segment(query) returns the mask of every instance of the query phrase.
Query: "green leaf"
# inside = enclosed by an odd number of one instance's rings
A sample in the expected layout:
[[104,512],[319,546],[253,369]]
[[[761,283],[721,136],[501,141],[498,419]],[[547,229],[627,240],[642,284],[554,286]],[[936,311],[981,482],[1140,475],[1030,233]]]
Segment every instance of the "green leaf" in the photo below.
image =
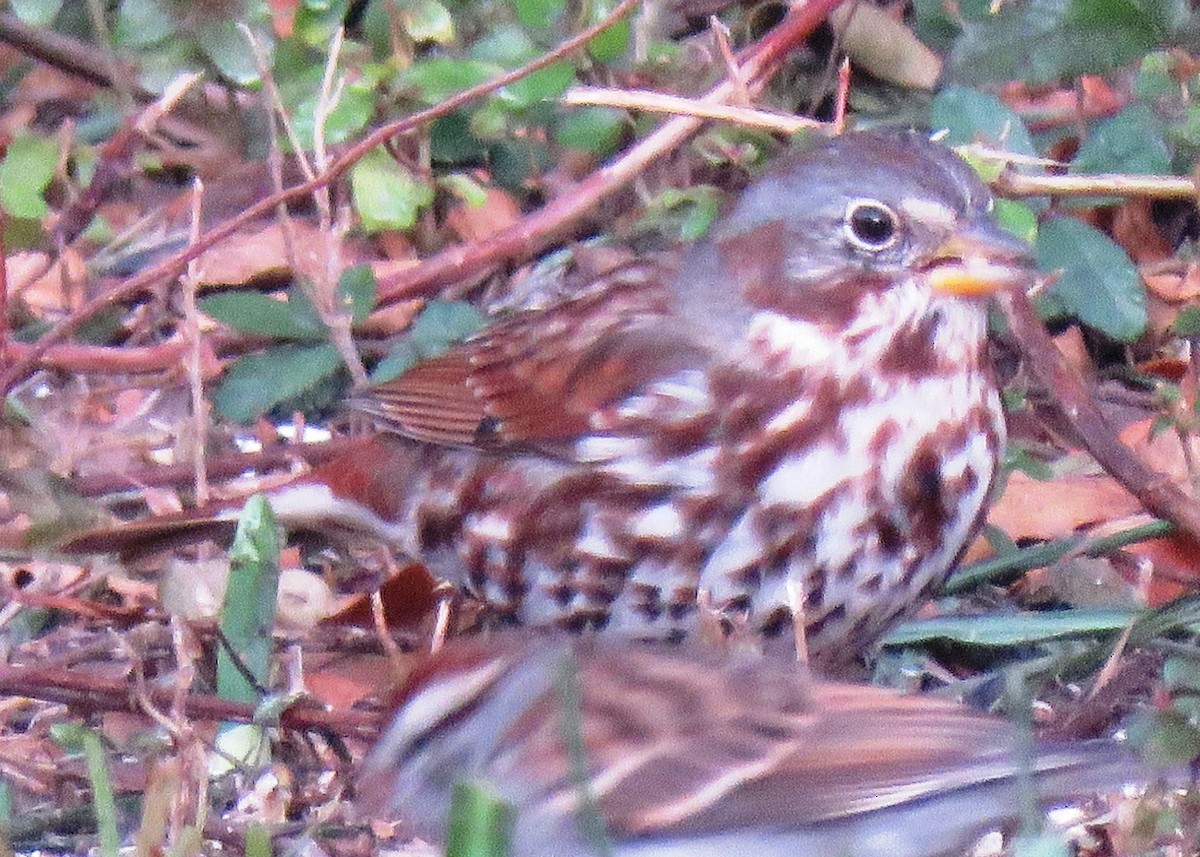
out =
[[1172,334],[1183,337],[1191,337],[1200,336],[1200,307],[1194,306],[1189,306],[1182,309],[1171,325]]
[[349,6],[349,0],[320,0],[316,2],[305,0],[297,10],[294,22],[294,33],[303,44],[322,52],[326,51],[336,29],[343,25]]
[[[291,114],[293,127],[304,148],[311,148],[314,141],[323,70],[320,65],[313,65],[310,60],[298,59],[294,51],[281,49],[277,53],[275,64],[276,77],[283,102]],[[375,104],[374,87],[364,79],[347,82],[342,88],[338,101],[327,117],[324,130],[326,144],[343,142],[361,131],[373,115]]]
[[325,330],[314,331],[307,325],[298,322],[288,301],[280,301],[256,292],[230,292],[205,297],[198,302],[198,307],[201,312],[237,331],[254,335],[293,339],[324,338]]
[[[630,44],[632,25],[628,15],[591,39],[587,44],[587,50],[592,59],[600,63],[609,63],[618,61],[624,56]],[[588,25],[597,23],[611,12],[615,4],[607,3],[592,3],[594,11],[593,19]]]
[[514,808],[482,784],[467,782],[454,783],[446,830],[446,857],[508,857],[511,853],[512,833],[515,820]]
[[994,215],[1002,227],[1023,240],[1031,244],[1035,242],[1038,230],[1037,216],[1029,206],[1021,202],[1005,199],[995,199],[994,204]]
[[468,114],[463,111],[456,111],[434,122],[430,127],[430,156],[436,163],[451,164],[468,164],[482,161],[487,155],[489,145],[474,135]]
[[3,159],[0,163],[0,204],[11,217],[37,219],[46,215],[49,209],[42,195],[55,175],[59,159],[59,146],[54,140],[42,138],[27,132],[20,132],[10,143]]
[[615,150],[630,123],[624,111],[602,107],[583,107],[570,112],[558,122],[555,131],[555,140],[561,146],[598,155],[604,155]]
[[1132,91],[1139,99],[1148,100],[1178,96],[1180,92],[1180,85],[1172,75],[1176,66],[1170,51],[1155,51],[1144,57],[1138,68],[1138,72],[1132,83]]
[[509,137],[495,144],[490,150],[492,161],[492,175],[497,184],[505,188],[517,191],[532,177],[542,173],[551,167],[552,163],[550,149],[544,141],[532,137],[522,138]]
[[310,299],[310,294],[317,287],[305,278],[294,283],[287,293],[287,303],[293,324],[296,328],[308,332],[301,338],[324,341],[328,336],[328,329],[320,314]]
[[257,494],[248,499],[239,518],[235,537],[229,553],[231,568],[220,615],[221,640],[217,653],[217,689],[219,698],[244,703],[257,703],[261,688],[268,688],[272,632],[276,613],[281,545],[279,524],[265,496]]
[[233,365],[213,395],[214,405],[222,416],[237,422],[248,422],[262,415],[274,407],[305,392],[334,375],[342,365],[340,357],[332,345],[300,346],[291,344],[266,349],[261,354],[243,356]]
[[1021,646],[1086,635],[1113,634],[1123,631],[1138,614],[1135,610],[1106,609],[1102,610],[1070,610],[1040,613],[1025,613],[1005,615],[954,616],[906,622],[888,634],[882,644],[888,646],[920,644],[943,640],[974,646],[997,647]]
[[453,17],[444,5],[436,0],[404,0],[399,6],[399,16],[405,30],[415,43],[430,42],[441,44],[453,42],[455,38],[455,29]]
[[400,85],[416,90],[425,104],[436,104],[461,91],[478,85],[503,73],[502,67],[489,63],[445,57],[434,57],[416,62],[399,76]]
[[99,734],[89,728],[83,735],[83,752],[86,762],[89,780],[93,794],[92,798],[93,808],[96,818],[99,841],[99,853],[104,857],[117,857],[121,852],[121,838],[118,830],[116,806],[112,782],[109,772],[104,747]]
[[362,220],[363,227],[369,232],[377,232],[389,229],[403,230],[411,227],[415,222],[418,212],[433,202],[433,187],[426,181],[417,179],[412,172],[398,162],[382,147],[377,147],[363,157],[351,170],[351,182],[353,202]]
[[918,37],[931,47],[940,52],[944,52],[951,47],[955,39],[959,34],[964,21],[986,18],[990,11],[991,0],[961,0],[953,4],[948,4],[941,0],[915,0],[914,5],[915,30]]
[[439,355],[452,345],[467,338],[481,329],[486,324],[486,318],[475,306],[463,301],[448,301],[435,299],[428,302],[414,321],[409,335],[423,357],[427,358]]
[[63,4],[63,0],[12,0],[10,5],[13,12],[21,22],[29,25],[46,27],[52,24]]
[[363,321],[375,307],[377,280],[373,270],[366,264],[358,264],[344,270],[337,285],[337,295],[343,309],[349,309],[354,324]]
[[1071,172],[1086,174],[1109,173],[1134,173],[1157,174],[1171,173],[1171,152],[1166,142],[1164,126],[1149,106],[1143,103],[1135,103],[1111,118],[1097,124],[1091,129],[1071,164]]
[[944,142],[955,146],[981,142],[1014,154],[1033,156],[1038,154],[1026,126],[1018,114],[992,94],[961,86],[947,86],[935,97],[930,108],[930,124],[936,130],[944,129],[947,133]]
[[1101,232],[1075,218],[1060,216],[1047,220],[1039,230],[1036,252],[1039,265],[1043,271],[1061,271],[1059,279],[1045,295],[1039,309],[1055,315],[1069,315],[1119,341],[1132,341],[1141,335],[1147,323],[1147,297],[1136,269],[1124,250]]
[[1042,83],[1070,79],[1082,74],[1100,74],[1116,69],[1171,41],[1171,36],[1188,17],[1187,0],[1011,0],[984,19],[964,23],[962,36],[955,42],[946,71],[948,80],[971,84],[1016,80]]
[[527,62],[542,53],[539,47],[526,30],[513,24],[502,24],[493,29],[468,48],[469,59],[505,68],[514,68]]
[[487,203],[487,190],[466,173],[451,173],[440,177],[437,182],[456,197],[464,202],[472,208],[479,208]]
[[428,302],[414,321],[410,330],[396,341],[385,358],[377,364],[371,376],[372,383],[382,383],[396,377],[421,360],[437,356],[455,344],[467,338],[482,328],[486,322],[486,317],[471,304],[460,301],[444,301],[435,299]]
[[1145,710],[1136,713],[1127,724],[1128,740],[1136,746],[1149,764],[1163,767],[1192,763],[1200,754],[1200,733],[1180,711],[1167,709],[1162,711]]
[[[225,78],[241,86],[247,86],[258,82],[260,78],[259,68],[247,37],[237,25],[237,21],[206,15],[193,31],[196,42],[202,52]],[[252,26],[252,31],[260,44],[270,53],[273,41],[271,30],[265,26]]]
[[174,36],[147,47],[139,57],[139,80],[148,90],[160,93],[181,75],[191,73],[203,74],[209,71],[199,57],[194,40],[189,38]]
[[571,62],[559,61],[528,75],[501,89],[497,96],[514,108],[523,109],[545,101],[556,100],[568,89],[575,79],[575,67]]
[[165,41],[175,33],[176,26],[171,14],[171,6],[164,0],[122,0],[113,32],[114,41],[118,45],[128,47],[147,47]]
[[530,30],[547,30],[553,25],[565,6],[564,0],[513,0],[518,20],[522,26]]

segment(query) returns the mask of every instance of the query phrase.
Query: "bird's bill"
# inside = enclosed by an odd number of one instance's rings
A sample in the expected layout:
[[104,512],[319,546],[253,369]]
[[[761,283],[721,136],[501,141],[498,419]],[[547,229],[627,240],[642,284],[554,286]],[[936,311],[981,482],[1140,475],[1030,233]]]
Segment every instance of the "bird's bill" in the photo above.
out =
[[931,287],[935,292],[960,297],[985,297],[1005,289],[1026,286],[1035,274],[1029,246],[997,225],[990,223],[959,231],[948,238],[932,255],[927,266],[927,273]]

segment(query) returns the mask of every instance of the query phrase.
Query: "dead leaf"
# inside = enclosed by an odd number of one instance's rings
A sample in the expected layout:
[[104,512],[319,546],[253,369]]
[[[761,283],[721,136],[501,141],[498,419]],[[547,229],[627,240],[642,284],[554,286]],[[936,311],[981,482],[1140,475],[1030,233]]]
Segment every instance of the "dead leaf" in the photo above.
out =
[[829,20],[842,37],[842,46],[854,65],[867,71],[879,79],[912,89],[933,90],[940,75],[942,63],[940,57],[921,42],[912,31],[881,8],[868,4],[851,3],[842,5],[829,14]]
[[446,216],[446,225],[456,233],[464,242],[481,241],[514,224],[520,217],[520,208],[508,193],[498,188],[486,188],[486,200],[482,206],[472,206],[465,202],[460,201],[451,206]]
[[1182,274],[1175,272],[1160,273],[1147,275],[1143,277],[1146,287],[1156,295],[1169,302],[1176,303],[1192,300],[1200,296],[1200,266],[1195,263],[1190,263]]
[[1082,529],[1141,512],[1141,503],[1107,474],[1059,477],[1047,482],[1037,481],[1021,472],[1014,472],[1009,478],[1003,495],[990,511],[988,518],[989,523],[1000,528],[1013,539],[1047,540],[1064,537]]
[[1116,208],[1111,226],[1112,238],[1124,248],[1137,265],[1161,261],[1171,256],[1174,249],[1168,245],[1151,216],[1152,201],[1147,199],[1133,199],[1125,202]]
[[289,258],[284,231],[277,222],[268,223],[258,231],[237,233],[199,256],[200,286],[210,288],[246,284],[264,280],[281,281],[297,275],[318,282],[324,280],[324,262],[329,240],[314,223],[297,219],[292,222],[296,256],[294,271]]

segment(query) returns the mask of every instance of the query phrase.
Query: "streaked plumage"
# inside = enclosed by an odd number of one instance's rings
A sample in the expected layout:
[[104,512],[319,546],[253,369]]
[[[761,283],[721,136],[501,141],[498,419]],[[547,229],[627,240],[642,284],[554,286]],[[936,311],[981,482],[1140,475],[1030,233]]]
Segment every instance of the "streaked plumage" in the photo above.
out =
[[355,398],[352,405],[376,418],[386,435],[356,460],[340,461],[270,496],[288,522],[334,521],[375,532],[489,605],[500,623],[598,630],[647,639],[679,639],[696,632],[705,603],[728,629],[743,628],[791,650],[799,611],[813,662],[832,668],[859,655],[944,579],[980,524],[1004,439],[1004,417],[984,353],[987,294],[1031,280],[1029,249],[993,222],[988,191],[963,160],[920,136],[864,133],[809,144],[759,178],[672,274],[642,263],[616,268],[576,293],[510,312],[476,337]]
[[[1018,817],[1021,808],[1022,736],[1010,723],[943,700],[854,685],[812,681],[800,666],[745,656],[722,660],[714,652],[591,641],[493,639],[455,642],[416,670],[398,697],[396,717],[369,757],[360,778],[362,804],[367,815],[407,820],[428,840],[442,843],[452,787],[459,781],[479,782],[516,809],[512,857],[579,857],[601,853],[577,824],[582,794],[571,765],[582,764],[614,856],[801,857],[851,854],[857,857],[922,857],[959,852],[981,833]],[[1043,807],[1069,802],[1070,797],[1145,779],[1148,775],[1124,748],[1114,742],[1094,741],[1071,745],[1039,745],[1028,769]],[[584,748],[571,751],[564,737],[573,722],[582,730]],[[579,705],[570,704],[570,685],[582,690]]]

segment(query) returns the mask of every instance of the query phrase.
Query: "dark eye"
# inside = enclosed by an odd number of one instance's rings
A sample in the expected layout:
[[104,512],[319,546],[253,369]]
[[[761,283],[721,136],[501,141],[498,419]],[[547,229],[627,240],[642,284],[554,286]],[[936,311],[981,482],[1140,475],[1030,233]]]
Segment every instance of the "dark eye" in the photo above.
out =
[[847,237],[853,244],[862,249],[870,251],[878,251],[889,247],[896,241],[898,233],[897,215],[887,206],[878,201],[854,201],[848,206],[844,224]]

